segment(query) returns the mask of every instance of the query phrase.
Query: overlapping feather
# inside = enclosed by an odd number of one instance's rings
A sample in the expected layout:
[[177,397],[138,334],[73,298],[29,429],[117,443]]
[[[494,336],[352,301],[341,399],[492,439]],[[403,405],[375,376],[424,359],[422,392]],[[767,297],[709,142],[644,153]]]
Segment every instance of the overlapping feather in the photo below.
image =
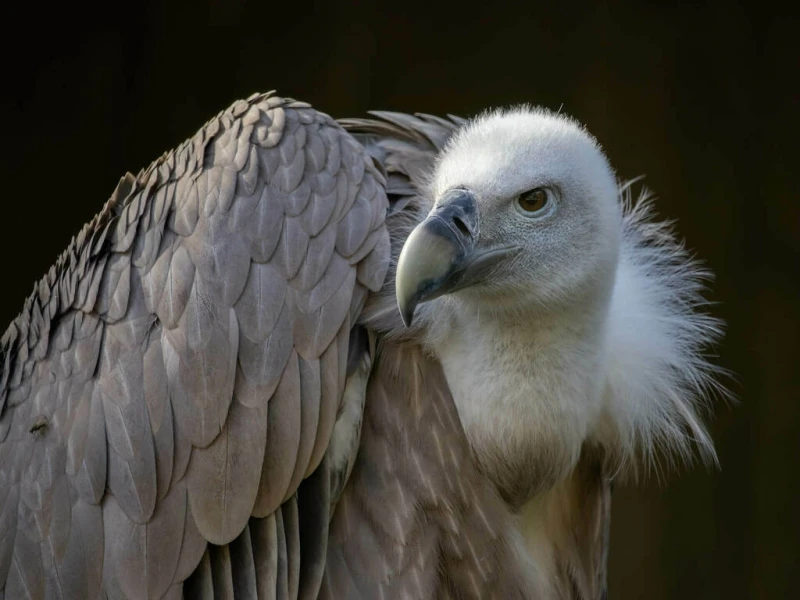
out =
[[[212,120],[192,138],[136,176],[126,175],[101,213],[78,236],[43,280],[0,342],[0,590],[8,597],[176,597],[195,590],[199,597],[293,597],[318,587],[323,571],[330,492],[324,459],[344,386],[350,318],[363,306],[365,287],[379,288],[388,267],[383,178],[359,147],[331,119],[304,104],[263,93],[238,102]],[[298,508],[298,492],[310,516],[306,524]]]

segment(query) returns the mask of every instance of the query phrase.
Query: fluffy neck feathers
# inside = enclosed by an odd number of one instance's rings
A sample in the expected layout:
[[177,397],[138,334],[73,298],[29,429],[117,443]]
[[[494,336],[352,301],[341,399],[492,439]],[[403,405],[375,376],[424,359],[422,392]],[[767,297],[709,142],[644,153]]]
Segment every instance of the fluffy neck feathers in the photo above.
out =
[[[500,492],[512,506],[518,506],[537,492],[567,475],[578,459],[582,445],[600,415],[602,391],[599,386],[603,332],[607,302],[602,293],[596,295],[578,310],[534,311],[498,314],[488,310],[478,314],[452,301],[434,306],[429,314],[438,324],[429,340],[430,350],[441,362],[464,428],[483,470],[494,482]],[[446,323],[445,333],[439,328]]]

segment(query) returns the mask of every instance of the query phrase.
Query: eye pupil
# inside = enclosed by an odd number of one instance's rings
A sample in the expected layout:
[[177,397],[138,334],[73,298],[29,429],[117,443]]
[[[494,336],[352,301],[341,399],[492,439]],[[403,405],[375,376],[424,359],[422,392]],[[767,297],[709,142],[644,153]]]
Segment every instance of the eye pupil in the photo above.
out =
[[518,201],[520,207],[527,212],[536,212],[544,208],[548,200],[547,192],[541,188],[536,188],[538,189],[531,190],[520,195]]

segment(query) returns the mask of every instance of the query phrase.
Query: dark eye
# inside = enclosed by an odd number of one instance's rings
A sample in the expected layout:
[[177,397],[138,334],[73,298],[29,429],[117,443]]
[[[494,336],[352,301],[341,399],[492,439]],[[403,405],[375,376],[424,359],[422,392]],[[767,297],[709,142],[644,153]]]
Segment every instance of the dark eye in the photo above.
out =
[[543,188],[536,188],[520,195],[517,201],[520,207],[523,211],[533,213],[541,210],[548,204],[548,196],[547,191]]

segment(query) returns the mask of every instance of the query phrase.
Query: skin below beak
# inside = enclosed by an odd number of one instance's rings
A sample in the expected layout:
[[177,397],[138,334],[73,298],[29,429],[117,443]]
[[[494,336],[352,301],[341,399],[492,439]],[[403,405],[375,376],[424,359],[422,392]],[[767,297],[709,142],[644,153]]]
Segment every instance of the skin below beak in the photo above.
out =
[[400,254],[395,280],[397,304],[405,327],[411,326],[416,306],[421,303],[481,282],[495,265],[516,252],[516,248],[510,247],[478,248],[477,242],[479,231],[479,222],[476,199],[470,191],[460,188],[456,188],[447,192],[424,221],[413,230],[407,239]]

